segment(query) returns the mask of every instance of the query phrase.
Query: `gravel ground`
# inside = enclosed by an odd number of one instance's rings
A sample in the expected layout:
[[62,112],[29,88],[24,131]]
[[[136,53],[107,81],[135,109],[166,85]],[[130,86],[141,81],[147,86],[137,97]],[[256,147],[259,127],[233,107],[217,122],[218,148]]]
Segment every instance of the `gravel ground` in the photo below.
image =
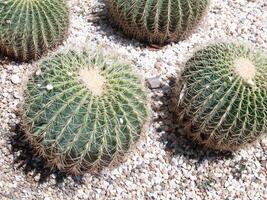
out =
[[138,145],[137,150],[130,155],[125,163],[114,169],[106,169],[95,175],[86,174],[82,177],[72,177],[56,172],[51,173],[43,164],[42,160],[32,157],[28,145],[23,143],[13,127],[20,122],[15,114],[17,105],[22,101],[22,86],[26,81],[28,77],[35,69],[35,63],[27,64],[18,64],[4,59],[0,60],[0,162],[0,199],[145,199],[267,199],[267,183],[266,179],[267,167],[267,140],[262,141],[246,149],[233,153],[226,153],[215,152],[193,143],[185,137],[179,129],[173,125],[173,119],[168,106],[170,99],[172,79],[182,70],[183,64],[192,53],[201,46],[214,41],[233,39],[244,41],[267,51],[267,0],[213,0],[210,11],[204,21],[191,37],[180,43],[168,45],[162,49],[155,51],[136,41],[128,39],[111,26],[105,17],[103,9],[103,2],[92,1],[90,9],[88,0],[69,0],[71,11],[71,24],[69,37],[59,49],[87,44],[91,46],[101,45],[126,56],[135,63],[135,67],[149,80],[150,94],[152,101],[152,123],[144,140]]

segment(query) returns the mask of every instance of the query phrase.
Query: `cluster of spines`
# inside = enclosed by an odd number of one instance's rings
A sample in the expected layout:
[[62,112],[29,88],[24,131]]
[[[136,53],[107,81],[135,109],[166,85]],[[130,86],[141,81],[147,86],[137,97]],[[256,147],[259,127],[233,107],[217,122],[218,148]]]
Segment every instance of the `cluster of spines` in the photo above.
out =
[[67,6],[63,0],[6,0],[0,2],[0,53],[4,55],[20,61],[27,61],[32,59],[36,59],[61,43],[66,36],[69,22],[69,14]]
[[129,36],[146,42],[158,44],[162,44],[170,42],[175,42],[184,39],[191,34],[194,29],[206,12],[207,8],[209,4],[209,0],[180,0],[176,1],[172,0],[165,0],[161,1],[155,0],[143,0],[139,1],[121,0],[109,0],[109,12],[115,24],[117,24],[124,33]]
[[[188,133],[196,140],[210,147],[222,150],[234,150],[255,141],[266,134],[267,122],[267,111],[266,107],[267,103],[267,91],[266,87],[267,81],[267,58],[260,53],[255,52],[246,46],[232,43],[219,43],[207,47],[197,52],[187,63],[182,77],[182,81],[177,81],[176,89],[180,92],[178,103],[178,116],[181,123],[187,130]],[[241,77],[236,75],[233,71],[233,67],[234,61],[241,57],[249,60],[256,66],[256,77],[252,80],[256,83],[252,85],[247,84]]]
[[[35,146],[38,153],[48,160],[51,165],[67,173],[78,174],[93,170],[118,163],[140,137],[144,124],[147,119],[147,97],[139,78],[132,71],[130,66],[125,64],[115,63],[108,65],[100,54],[92,55],[87,54],[82,55],[75,53],[70,53],[65,55],[59,55],[52,59],[42,64],[41,68],[42,72],[40,76],[35,77],[28,85],[26,101],[23,109],[22,116],[27,137],[31,143]],[[107,90],[102,96],[94,96],[88,90],[79,80],[76,72],[79,68],[85,66],[96,67],[107,80]],[[53,85],[53,89],[49,90],[45,87],[49,84]]]

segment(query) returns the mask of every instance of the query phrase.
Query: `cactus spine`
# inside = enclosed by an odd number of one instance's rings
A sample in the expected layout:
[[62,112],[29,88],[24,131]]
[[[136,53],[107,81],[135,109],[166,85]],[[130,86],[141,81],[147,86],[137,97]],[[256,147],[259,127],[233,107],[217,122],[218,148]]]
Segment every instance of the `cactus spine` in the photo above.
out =
[[67,32],[69,21],[69,13],[64,1],[65,0],[0,0],[0,54],[1,54],[20,61],[26,61],[39,58],[43,54],[55,47],[65,38]]
[[267,57],[257,51],[255,51],[244,45],[232,43],[219,43],[207,47],[199,51],[186,63],[185,70],[182,76],[182,81],[177,81],[176,90],[181,92],[178,98],[178,115],[180,122],[196,140],[210,147],[222,150],[233,150],[255,141],[266,134],[267,120]]
[[40,65],[41,73],[33,77],[28,84],[26,93],[25,103],[21,111],[23,121],[22,126],[26,133],[26,136],[36,149],[38,153],[48,160],[48,163],[62,171],[73,174],[81,174],[88,171],[92,171],[118,162],[130,148],[139,138],[148,116],[147,107],[147,96],[139,77],[132,70],[130,65],[118,62],[117,59],[104,57],[102,53],[97,53],[93,54],[85,50],[83,54],[72,52],[65,54],[59,54],[52,58],[44,62]]
[[163,1],[155,0],[142,0],[138,1],[124,0],[109,0],[109,12],[112,19],[126,35],[149,43],[160,44],[171,42],[176,42],[184,39],[191,34],[194,29],[206,12],[207,8],[209,4],[209,0],[161,0]]

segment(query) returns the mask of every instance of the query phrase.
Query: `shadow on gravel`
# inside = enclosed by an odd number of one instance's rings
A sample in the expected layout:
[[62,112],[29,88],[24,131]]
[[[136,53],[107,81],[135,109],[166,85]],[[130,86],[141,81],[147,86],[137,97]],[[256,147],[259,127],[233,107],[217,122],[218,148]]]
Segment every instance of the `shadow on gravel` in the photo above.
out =
[[[33,174],[31,176],[40,178],[34,179],[40,184],[47,182],[51,178],[52,174],[55,178],[56,182],[58,185],[64,182],[66,178],[70,175],[63,173],[58,170],[52,169],[48,166],[47,165],[45,160],[41,157],[34,155],[33,147],[25,140],[25,137],[23,132],[20,128],[18,124],[14,129],[15,135],[14,135],[10,137],[10,141],[12,148],[12,152],[14,156],[14,165],[15,165],[17,169],[19,169],[23,170],[26,175]],[[79,184],[83,184],[83,177],[81,176],[71,176],[71,177],[75,183]]]
[[96,28],[97,32],[100,32],[101,37],[106,37],[111,40],[113,44],[118,44],[121,46],[127,47],[131,46],[135,48],[147,49],[151,51],[158,51],[164,48],[164,45],[157,45],[149,44],[145,42],[140,42],[132,38],[126,37],[120,29],[111,21],[108,13],[108,9],[107,0],[100,0],[99,2],[101,5],[100,10],[96,9],[90,14],[92,15],[88,16],[87,21],[92,23],[92,25]]
[[[218,160],[225,159],[230,159],[234,157],[234,153],[227,151],[218,151],[208,148],[193,141],[187,136],[185,134],[182,129],[180,129],[173,111],[174,106],[173,105],[174,101],[173,96],[174,96],[172,88],[174,86],[175,80],[174,78],[171,78],[168,84],[164,85],[156,91],[153,90],[154,96],[152,97],[153,101],[161,101],[163,105],[155,108],[152,103],[152,108],[158,115],[156,119],[154,119],[154,123],[158,123],[160,127],[155,127],[156,131],[160,132],[164,131],[165,132],[159,140],[165,145],[165,149],[170,157],[179,155],[183,156],[188,159],[193,161],[195,163],[196,167],[200,165],[203,161],[208,160],[214,162]],[[156,95],[160,93],[162,95]]]
[[98,37],[105,37],[112,41],[113,43],[118,44],[121,46],[125,46],[126,47],[130,45],[136,48],[143,48],[147,45],[142,44],[135,40],[127,37],[115,26],[109,18],[107,7],[103,1],[104,0],[101,0],[101,4],[103,4],[103,8],[100,9],[100,11],[96,11],[91,14],[90,17],[88,17],[87,21],[92,23],[92,26],[94,26],[98,33],[99,31],[101,36]]

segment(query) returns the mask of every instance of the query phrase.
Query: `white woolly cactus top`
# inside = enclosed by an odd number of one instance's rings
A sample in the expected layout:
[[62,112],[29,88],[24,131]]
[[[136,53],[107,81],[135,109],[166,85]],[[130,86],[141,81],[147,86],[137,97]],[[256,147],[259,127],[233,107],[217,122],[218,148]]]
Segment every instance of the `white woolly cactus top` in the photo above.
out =
[[255,85],[254,81],[252,80],[255,78],[256,74],[256,68],[254,64],[247,58],[240,57],[235,60],[233,65],[233,69],[236,75],[240,76],[244,81],[252,86]]
[[105,92],[106,88],[106,84],[107,80],[105,79],[103,75],[101,75],[99,70],[98,69],[94,69],[86,68],[88,69],[81,68],[78,72],[80,80],[84,83],[87,88],[92,92],[92,95],[100,95],[100,96]]

